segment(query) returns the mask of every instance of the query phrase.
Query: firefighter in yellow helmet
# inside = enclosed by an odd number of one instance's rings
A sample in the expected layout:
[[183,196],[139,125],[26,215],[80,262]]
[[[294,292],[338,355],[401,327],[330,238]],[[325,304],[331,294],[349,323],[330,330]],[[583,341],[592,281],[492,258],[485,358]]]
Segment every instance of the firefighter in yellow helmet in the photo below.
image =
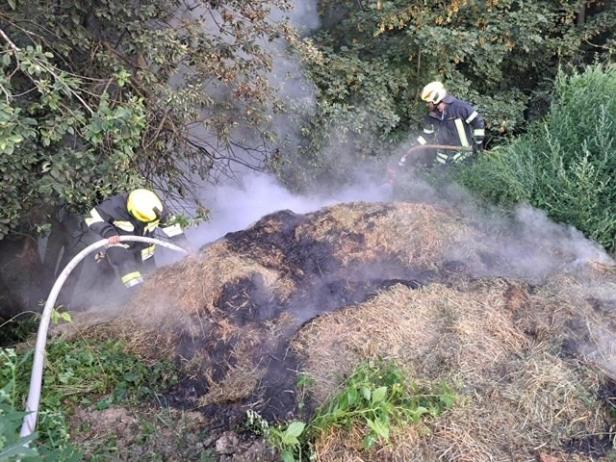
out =
[[120,243],[113,238],[125,235],[152,237],[158,228],[169,238],[183,237],[183,231],[180,225],[173,222],[161,200],[154,192],[147,189],[137,189],[130,192],[110,197],[90,210],[85,219],[85,223],[90,230],[103,238],[108,238],[111,242],[117,244],[108,248],[104,254],[97,254],[97,262],[106,261],[111,264],[126,288],[134,288],[143,282],[143,276],[141,270],[144,264],[152,265],[155,250],[155,246],[144,243]]
[[[420,97],[428,106],[428,113],[424,119],[423,134],[416,139],[420,145],[435,145],[458,146],[462,148],[458,151],[452,150],[436,149],[435,165],[446,165],[463,161],[472,153],[476,153],[482,150],[485,133],[485,126],[484,119],[470,103],[449,95],[444,85],[437,80],[426,85],[422,90]],[[399,166],[403,166],[406,160],[406,155],[400,159]]]

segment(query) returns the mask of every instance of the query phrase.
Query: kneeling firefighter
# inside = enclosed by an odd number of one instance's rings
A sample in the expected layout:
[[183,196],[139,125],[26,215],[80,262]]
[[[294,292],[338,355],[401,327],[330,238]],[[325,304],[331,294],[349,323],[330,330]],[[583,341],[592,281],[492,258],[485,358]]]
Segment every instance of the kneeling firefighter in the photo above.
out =
[[155,245],[133,242],[120,244],[115,238],[126,235],[152,237],[157,229],[161,230],[166,236],[175,240],[182,240],[181,245],[187,242],[180,225],[173,222],[173,218],[167,212],[160,198],[152,191],[145,189],[136,189],[131,192],[110,197],[90,210],[84,220],[89,230],[104,238],[110,239],[111,246],[104,252],[99,252],[96,257],[96,262],[102,265],[110,264],[114,271],[119,277],[125,288],[133,288],[144,282],[142,269],[152,268]]

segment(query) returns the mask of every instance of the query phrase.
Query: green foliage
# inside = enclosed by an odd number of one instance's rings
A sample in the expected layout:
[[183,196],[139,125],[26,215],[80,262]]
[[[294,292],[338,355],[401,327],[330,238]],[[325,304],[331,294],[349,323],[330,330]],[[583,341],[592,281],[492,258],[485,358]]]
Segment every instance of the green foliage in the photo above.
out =
[[284,428],[272,427],[268,435],[268,442],[280,451],[284,462],[294,462],[296,459],[296,453],[298,456],[298,460],[302,460],[302,451],[300,439],[306,427],[306,423],[299,421],[293,421]]
[[[0,349],[0,376],[4,385],[0,390],[0,462],[6,462],[22,460],[25,462],[43,460],[68,462],[81,460],[80,454],[65,440],[49,440],[41,444],[34,444],[38,437],[38,432],[26,437],[20,437],[19,433],[25,413],[15,409],[22,404],[18,401],[19,396],[18,383],[20,370],[24,365],[26,357],[20,357],[11,349]],[[57,433],[66,433],[65,429],[61,428]]]
[[459,180],[485,200],[506,207],[523,202],[545,210],[555,220],[573,225],[611,251],[616,250],[616,188],[614,184],[616,129],[616,66],[601,67],[597,65],[589,67],[583,72],[569,75],[561,73],[556,81],[555,99],[545,120],[537,123],[525,134],[485,156],[459,173]]
[[275,426],[271,426],[267,420],[258,413],[250,409],[246,414],[246,427],[248,431],[263,437],[267,440],[269,444],[280,452],[282,459],[286,462],[291,461],[295,461],[297,456],[298,460],[302,460],[303,447],[306,443],[300,440],[301,435],[306,436],[306,432],[304,432],[306,426],[304,422],[296,421],[286,424]]
[[[128,402],[136,403],[145,399],[152,399],[157,392],[172,385],[177,379],[172,365],[164,361],[149,364],[127,352],[125,347],[121,342],[109,340],[102,342],[87,340],[79,340],[72,342],[60,341],[49,344],[47,350],[47,362],[44,379],[45,386],[41,398],[38,427],[41,444],[37,451],[60,451],[67,454],[76,452],[70,443],[67,416],[75,406],[93,406],[97,409],[104,409],[113,404]],[[20,418],[15,410],[23,408],[29,382],[32,362],[32,352],[17,354],[12,349],[1,349],[0,354],[0,383],[7,384],[1,391],[0,400],[2,415],[3,428],[11,429],[10,421]],[[16,441],[13,434],[12,443]]]
[[[364,444],[366,448],[371,448],[379,441],[384,442],[388,441],[392,430],[406,424],[414,424],[427,417],[437,417],[456,403],[457,396],[447,385],[441,385],[432,390],[408,382],[405,373],[395,363],[382,361],[372,361],[360,364],[342,386],[342,390],[317,411],[314,417],[308,424],[298,421],[271,427],[268,422],[254,411],[247,411],[247,425],[250,430],[265,437],[271,445],[279,450],[285,462],[311,460],[312,442],[321,434],[333,428],[349,428],[355,426],[362,426],[366,433]],[[297,385],[302,389],[311,382],[301,375]]]
[[0,323],[0,347],[11,346],[26,340],[31,335],[36,332],[39,324],[40,317],[38,313],[26,312],[18,315],[4,322]]
[[229,161],[238,160],[238,145],[248,148],[257,164],[271,151],[270,113],[276,101],[267,80],[272,60],[264,43],[285,31],[282,25],[269,19],[272,8],[287,8],[286,0],[194,2],[190,11],[180,1],[140,0],[132,3],[116,0],[63,0],[52,3],[36,0],[5,2],[0,6],[0,174],[3,180],[0,186],[0,239],[12,231],[29,232],[44,229],[49,215],[58,205],[68,205],[71,210],[81,212],[104,197],[150,182],[171,194],[183,196],[195,177],[207,178],[214,171],[228,169]]
[[[25,227],[30,228],[45,224],[44,210],[46,206],[62,203],[83,207],[95,200],[98,194],[107,194],[116,187],[125,188],[138,183],[136,171],[132,176],[127,174],[145,126],[145,114],[142,99],[131,98],[121,105],[110,105],[108,93],[103,93],[93,108],[82,97],[84,81],[56,67],[52,62],[53,54],[44,50],[40,45],[21,48],[14,45],[5,48],[1,62],[0,86],[6,98],[0,100],[0,169],[3,176],[0,197],[4,205],[0,225],[0,238],[30,220]],[[26,91],[27,97],[20,97]]]
[[298,376],[296,386],[297,389],[298,403],[297,403],[299,411],[303,411],[305,404],[305,400],[308,393],[309,388],[314,384],[314,380],[308,375],[301,372]]
[[24,416],[24,412],[18,412],[12,409],[0,406],[0,462],[6,462],[20,460],[36,460],[35,457],[40,457],[39,451],[33,447],[29,447],[36,438],[36,433],[26,437],[19,437],[19,430]]
[[[320,91],[316,115],[305,128],[307,139],[303,155],[298,161],[316,178],[341,178],[358,159],[389,155],[393,145],[419,129],[426,110],[417,95],[427,82],[437,79],[444,81],[451,93],[476,105],[487,121],[487,141],[494,146],[507,135],[525,130],[526,116],[535,117],[547,108],[553,78],[559,65],[577,65],[597,58],[610,60],[615,44],[609,33],[616,27],[616,4],[611,3],[585,5],[585,22],[580,19],[580,2],[572,0],[507,0],[472,2],[463,0],[424,2],[365,0],[361,2],[324,0],[320,2],[325,26],[312,37],[296,44],[308,67],[310,74]],[[298,175],[296,163],[283,173],[293,181],[301,181],[311,174]],[[332,153],[322,150],[327,146],[333,146]],[[351,160],[345,162],[344,152],[348,152]]]
[[284,462],[290,462],[306,460],[305,456],[311,454],[309,437],[310,439],[309,430],[304,422],[298,421],[293,421],[288,423],[275,426],[271,426],[268,421],[253,410],[248,410],[246,414],[247,419],[246,424],[248,430],[265,438],[271,446],[279,451]]
[[72,323],[72,317],[69,311],[62,311],[58,309],[52,308],[51,312],[51,316],[50,319],[52,324],[58,324],[62,322]]
[[448,387],[443,385],[432,391],[407,382],[405,373],[394,364],[383,362],[369,362],[359,366],[346,381],[343,390],[334,397],[327,405],[320,409],[311,424],[311,430],[315,435],[335,427],[347,428],[354,425],[364,425],[368,431],[364,441],[365,446],[369,448],[379,441],[388,441],[392,428],[407,423],[416,423],[426,416],[435,417],[453,406],[457,397]]

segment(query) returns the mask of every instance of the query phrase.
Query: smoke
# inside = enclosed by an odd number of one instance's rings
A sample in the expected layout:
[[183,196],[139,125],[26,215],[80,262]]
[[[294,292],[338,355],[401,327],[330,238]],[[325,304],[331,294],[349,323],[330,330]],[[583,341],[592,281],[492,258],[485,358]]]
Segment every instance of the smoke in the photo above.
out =
[[[453,182],[435,185],[417,176],[406,177],[404,200],[429,204],[441,209],[449,210],[471,228],[479,231],[462,242],[456,242],[448,252],[447,259],[465,263],[466,270],[474,277],[494,276],[524,279],[533,282],[540,282],[557,273],[583,274],[591,263],[613,264],[612,260],[601,246],[586,237],[574,227],[553,222],[545,212],[524,203],[508,214],[480,203],[465,189]],[[311,194],[294,194],[284,187],[275,176],[264,173],[245,175],[235,182],[207,186],[200,192],[211,213],[211,220],[186,232],[195,245],[201,246],[220,238],[227,233],[247,228],[267,214],[286,209],[298,213],[306,213],[339,203],[362,201],[369,202],[390,202],[395,199],[385,177],[377,174],[375,164],[365,162],[350,169],[344,186],[323,185],[318,192]],[[351,156],[339,145],[339,156]]]
[[[481,239],[464,242],[451,249],[449,257],[453,260],[468,260],[469,253],[474,256],[470,270],[474,276],[498,276],[519,277],[537,280],[559,271],[575,271],[590,261],[609,262],[610,258],[598,245],[585,238],[583,234],[571,227],[552,222],[545,213],[526,205],[521,206],[509,215],[497,210],[486,210],[485,205],[477,203],[470,194],[454,183],[446,182],[436,186],[414,175],[406,177],[403,199],[454,209],[466,223],[481,231]],[[274,176],[247,169],[235,168],[238,177],[211,185],[202,184],[194,194],[209,208],[211,220],[186,232],[195,246],[201,246],[220,238],[229,232],[245,229],[268,213],[286,209],[303,214],[336,203],[358,201],[385,201],[393,199],[382,173],[384,169],[373,161],[363,161],[358,165],[358,153],[353,150],[361,137],[367,146],[374,142],[370,133],[352,134],[347,122],[343,121],[323,135],[327,145],[316,155],[321,159],[332,159],[337,172],[323,172],[328,184],[321,184],[315,193],[300,195],[289,192]],[[314,113],[317,89],[308,79],[298,58],[289,52],[287,43],[279,39],[260,43],[272,55],[272,67],[268,80],[286,106],[286,111],[271,111],[272,131],[276,134],[284,159],[291,159],[286,171],[302,170],[305,166],[297,151],[301,142],[300,129],[306,117]],[[278,22],[287,20],[302,34],[307,34],[320,26],[316,1],[295,2],[291,11],[271,11],[270,20]],[[410,147],[416,137],[412,135],[391,154],[395,160]],[[203,27],[213,34],[215,26],[206,19]],[[229,95],[212,90],[213,96],[224,99]],[[367,112],[358,108],[357,112],[365,119]],[[240,155],[250,159],[251,153],[240,151]],[[337,181],[341,176],[346,186],[341,186]]]
[[539,282],[556,273],[583,273],[591,263],[608,263],[612,260],[599,245],[588,239],[578,230],[571,226],[552,222],[545,212],[525,204],[517,207],[510,216],[494,211],[482,212],[477,209],[467,208],[465,219],[482,231],[481,238],[463,243],[464,251],[455,248],[450,255],[454,258],[462,258],[462,253],[471,251],[476,255],[478,264],[469,269],[474,276],[499,276],[521,278],[535,282]]
[[310,0],[304,1],[300,0],[294,2],[290,11],[273,11],[270,16],[275,21],[282,21],[287,19],[299,33],[307,33],[313,30],[318,29],[321,24],[316,0]]
[[613,264],[613,260],[601,246],[570,225],[557,223],[550,219],[545,211],[537,209],[527,204],[521,204],[511,211],[504,211],[479,201],[468,191],[453,181],[430,183],[418,176],[407,177],[404,194],[404,200],[431,204],[437,207],[448,209],[470,227],[479,232],[463,241],[456,242],[448,252],[447,259],[463,262],[471,275],[477,277],[492,276],[516,278],[539,282],[556,273],[584,274],[592,263]]
[[375,202],[388,200],[390,193],[388,188],[378,184],[362,181],[361,174],[357,173],[357,180],[354,184],[329,193],[304,196],[291,193],[272,175],[263,173],[259,174],[255,174],[243,176],[238,182],[208,186],[201,191],[210,211],[211,219],[197,228],[187,230],[187,235],[192,242],[200,246],[217,239],[228,233],[246,228],[267,214],[286,209],[298,213],[305,213],[342,202],[363,201]]
[[[234,178],[217,178],[215,184],[200,183],[199,187],[191,193],[209,208],[211,219],[203,225],[187,231],[187,235],[196,247],[215,240],[230,232],[246,228],[266,214],[285,209],[298,213],[304,213],[337,203],[360,200],[371,201],[387,200],[389,192],[387,188],[370,180],[365,168],[348,168],[347,179],[353,179],[350,184],[342,188],[330,186],[310,195],[299,195],[291,193],[271,175],[254,171],[239,164],[234,166]],[[283,111],[272,110],[270,114],[271,128],[277,139],[277,145],[287,159],[298,159],[297,151],[301,141],[300,131],[305,118],[313,114],[316,106],[316,87],[307,77],[299,58],[290,52],[283,38],[271,41],[262,40],[258,44],[268,51],[272,59],[272,66],[267,80],[285,106]],[[301,36],[321,26],[316,1],[294,2],[291,11],[272,10],[269,19],[274,22],[288,21]],[[201,127],[194,127],[190,133],[194,138],[215,146],[219,143]],[[204,30],[211,34],[216,32],[216,23],[199,9],[191,12],[202,18]],[[255,165],[253,155],[249,150],[236,147],[236,152],[246,165]],[[330,145],[325,154],[341,160],[345,150],[342,146]],[[216,100],[228,98],[228,94],[213,87],[212,94]],[[165,262],[176,259],[164,251],[157,261]],[[348,166],[355,165],[355,157],[345,152]],[[335,132],[338,128],[332,128],[331,139],[336,139]],[[245,127],[237,127],[234,133],[240,133]],[[303,168],[292,163],[289,168]],[[189,209],[185,203],[182,208]]]
[[[239,63],[243,67],[252,62],[262,62],[243,48],[237,50],[238,38],[221,24],[225,24],[223,16],[230,6],[211,5],[195,0],[190,0],[177,10],[169,25],[181,28],[184,21],[196,22],[205,36],[233,45],[234,53],[225,62],[233,72],[239,72],[233,86],[223,79],[210,78],[204,85],[199,66],[187,65],[179,69],[169,82],[172,87],[177,88],[194,85],[193,80],[197,81],[204,94],[213,104],[199,110],[199,114],[188,128],[188,138],[192,144],[201,148],[212,156],[200,165],[200,160],[192,161],[195,165],[184,165],[184,174],[198,185],[205,176],[210,181],[223,181],[231,175],[243,175],[254,169],[261,170],[279,151],[294,152],[299,144],[298,133],[303,117],[314,113],[316,87],[307,79],[299,59],[289,52],[289,45],[283,37],[265,36],[254,38],[256,47],[266,55],[270,62],[270,68],[264,65],[244,74],[233,66]],[[266,22],[272,25],[278,25],[279,30],[286,29],[286,24],[291,24],[299,34],[305,34],[318,27],[320,22],[315,1],[293,2],[289,10],[270,9]],[[245,91],[244,87],[260,95],[265,95],[265,101],[258,111],[257,117],[253,105],[259,98],[237,97]],[[226,134],[223,140],[219,138],[220,124],[224,124]],[[198,179],[194,170],[198,170],[201,175]],[[271,134],[275,135],[275,142],[271,141]],[[262,78],[268,85],[262,85]],[[221,120],[222,111],[226,117]]]

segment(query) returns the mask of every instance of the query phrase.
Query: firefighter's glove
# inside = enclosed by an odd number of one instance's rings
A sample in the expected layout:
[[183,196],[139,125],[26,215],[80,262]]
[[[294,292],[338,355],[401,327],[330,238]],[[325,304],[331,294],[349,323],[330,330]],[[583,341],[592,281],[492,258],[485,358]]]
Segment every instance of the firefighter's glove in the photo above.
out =
[[121,243],[119,239],[120,239],[120,235],[109,236],[107,246],[110,247],[120,247],[122,248],[127,249],[131,246],[127,243]]
[[483,137],[474,137],[473,142],[474,140],[473,147],[473,153],[479,153],[483,151]]
[[113,235],[108,238],[108,244],[109,246],[116,245],[120,245],[120,236],[118,235]]

